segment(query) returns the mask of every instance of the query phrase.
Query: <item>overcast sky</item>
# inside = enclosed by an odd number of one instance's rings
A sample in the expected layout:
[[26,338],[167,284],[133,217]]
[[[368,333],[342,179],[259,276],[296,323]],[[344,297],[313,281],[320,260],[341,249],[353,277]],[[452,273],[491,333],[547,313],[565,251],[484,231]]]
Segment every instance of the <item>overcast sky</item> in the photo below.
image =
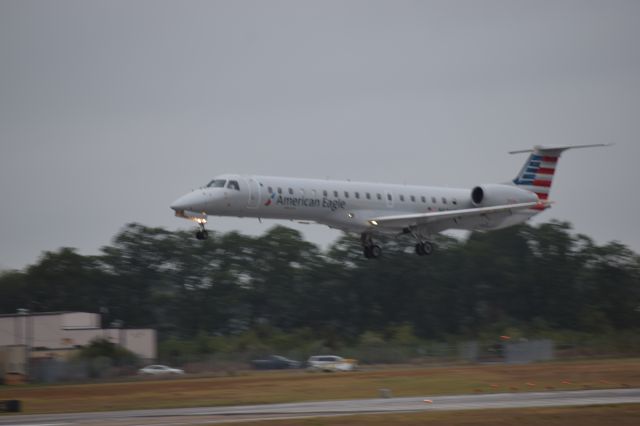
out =
[[[540,145],[616,143],[612,148],[569,151],[562,156],[551,196],[557,203],[533,222],[555,219],[570,221],[577,232],[589,235],[601,245],[615,239],[640,252],[640,168],[640,1],[478,1],[326,1],[59,1],[0,0],[0,269],[21,268],[37,261],[42,252],[69,245],[84,254],[97,253],[127,223],[134,222],[171,229],[190,229],[193,223],[174,217],[168,205],[179,196],[223,172],[326,178],[463,187],[512,179],[526,158],[508,155],[506,151]],[[260,234],[275,223],[246,219],[210,219],[210,229]],[[308,239],[325,246],[339,235],[322,226],[298,225]]]

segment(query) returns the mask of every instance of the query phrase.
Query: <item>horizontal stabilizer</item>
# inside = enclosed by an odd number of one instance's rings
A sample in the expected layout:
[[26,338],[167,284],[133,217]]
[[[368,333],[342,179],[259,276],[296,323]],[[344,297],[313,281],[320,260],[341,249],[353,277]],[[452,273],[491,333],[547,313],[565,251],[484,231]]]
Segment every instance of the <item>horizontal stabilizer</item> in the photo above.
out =
[[590,144],[588,145],[576,145],[570,146],[552,147],[548,147],[536,146],[531,149],[511,151],[508,153],[511,154],[527,153],[536,152],[542,154],[547,154],[558,155],[564,151],[570,149],[610,146],[614,144]]

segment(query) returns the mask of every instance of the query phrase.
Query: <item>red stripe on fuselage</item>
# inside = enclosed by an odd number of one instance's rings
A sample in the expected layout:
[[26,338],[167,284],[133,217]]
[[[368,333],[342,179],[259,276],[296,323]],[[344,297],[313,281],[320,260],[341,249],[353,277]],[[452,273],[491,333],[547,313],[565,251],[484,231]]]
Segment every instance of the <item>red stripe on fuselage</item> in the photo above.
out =
[[542,168],[542,167],[538,169],[536,173],[538,174],[553,175],[555,170],[556,169],[548,168]]
[[543,162],[555,163],[558,161],[558,157],[547,156],[543,156],[542,159]]

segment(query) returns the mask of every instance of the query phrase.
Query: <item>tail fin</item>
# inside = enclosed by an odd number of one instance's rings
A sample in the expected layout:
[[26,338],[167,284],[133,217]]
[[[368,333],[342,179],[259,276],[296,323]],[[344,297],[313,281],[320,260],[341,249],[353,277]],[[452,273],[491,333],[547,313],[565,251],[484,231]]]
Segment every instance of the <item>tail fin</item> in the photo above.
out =
[[549,194],[553,178],[561,153],[568,149],[594,147],[607,146],[611,144],[594,144],[590,145],[565,146],[561,147],[545,147],[537,146],[529,150],[511,151],[510,154],[525,153],[531,153],[520,172],[513,181],[514,184],[532,192],[536,193],[540,200],[548,200]]

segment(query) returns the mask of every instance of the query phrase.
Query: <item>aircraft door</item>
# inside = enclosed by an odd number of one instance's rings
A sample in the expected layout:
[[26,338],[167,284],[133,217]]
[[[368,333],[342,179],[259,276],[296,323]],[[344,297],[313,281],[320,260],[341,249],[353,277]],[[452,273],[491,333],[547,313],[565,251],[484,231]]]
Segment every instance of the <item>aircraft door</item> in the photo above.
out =
[[260,200],[260,187],[257,181],[253,178],[249,178],[248,181],[249,192],[248,207],[251,208],[257,208]]
[[387,207],[392,208],[394,204],[393,199],[393,195],[390,191],[386,191],[384,195],[386,200]]

